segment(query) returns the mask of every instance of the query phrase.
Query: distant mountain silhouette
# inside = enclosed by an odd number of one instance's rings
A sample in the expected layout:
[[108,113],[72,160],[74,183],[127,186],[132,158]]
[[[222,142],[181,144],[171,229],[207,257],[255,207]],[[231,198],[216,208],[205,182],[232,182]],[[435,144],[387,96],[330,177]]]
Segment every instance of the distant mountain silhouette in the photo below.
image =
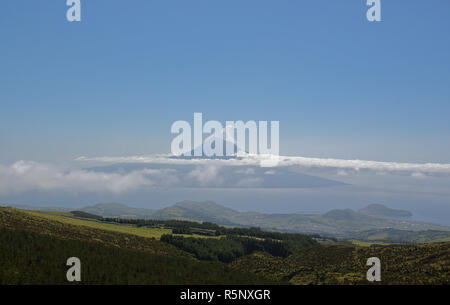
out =
[[380,204],[371,204],[364,208],[359,210],[358,212],[366,215],[382,217],[395,218],[407,218],[412,216],[412,213],[408,211],[404,210],[400,210],[392,209]]
[[182,201],[166,208],[156,210],[131,208],[120,204],[102,204],[84,208],[80,211],[103,216],[114,217],[123,217],[157,219],[170,219],[189,220],[202,222],[206,221],[222,225],[232,226],[259,227],[268,230],[305,233],[317,233],[326,235],[348,237],[367,230],[380,230],[390,228],[398,230],[423,231],[427,230],[450,231],[450,227],[426,223],[392,219],[368,215],[349,209],[336,209],[323,214],[312,215],[298,214],[267,214],[255,212],[240,212],[211,201],[198,202],[194,201]]

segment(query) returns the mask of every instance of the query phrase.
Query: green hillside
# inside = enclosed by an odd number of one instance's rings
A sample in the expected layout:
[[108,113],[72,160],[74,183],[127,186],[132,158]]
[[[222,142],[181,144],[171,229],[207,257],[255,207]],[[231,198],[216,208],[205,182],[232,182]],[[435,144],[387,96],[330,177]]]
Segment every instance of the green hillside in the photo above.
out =
[[[15,209],[10,209],[8,216],[11,221],[15,221],[20,226],[32,227],[34,231],[39,232],[39,230],[53,234],[55,230],[49,230],[49,226],[54,227],[56,222],[57,227],[66,228],[74,225],[77,232],[83,232],[93,230],[100,230],[108,232],[113,232],[133,235],[134,236],[159,239],[161,235],[171,233],[171,229],[157,228],[150,228],[125,225],[120,225],[85,219],[76,218],[75,215],[69,212],[35,211],[23,211]],[[6,217],[4,213],[2,217]],[[36,224],[37,228],[34,227]]]
[[[67,270],[65,262],[69,257],[75,256],[81,259],[83,267],[82,284],[266,284],[274,282],[249,273],[231,269],[221,262],[206,262],[195,259],[193,255],[159,240],[161,229],[141,228],[116,224],[105,224],[94,221],[74,219],[66,212],[23,211],[9,208],[0,208],[0,278],[0,284],[67,284],[65,274]],[[156,237],[146,237],[153,230]],[[165,233],[172,232],[166,228]],[[144,230],[145,234],[137,230]],[[122,231],[129,230],[127,234]]]
[[[0,207],[0,284],[66,284],[65,273],[67,269],[65,262],[68,257],[76,256],[82,260],[82,284],[255,284],[276,283],[307,284],[366,284],[366,259],[373,256],[380,257],[382,264],[382,284],[449,284],[450,274],[450,242],[411,245],[364,246],[370,242],[355,242],[359,247],[347,242],[296,234],[269,232],[258,229],[220,227],[211,223],[200,223],[181,221],[160,221],[121,219],[122,223],[105,223],[95,219],[89,220],[74,218],[74,214],[66,212],[25,211]],[[174,230],[189,229],[194,226],[207,232],[214,231],[216,236],[200,236],[193,234],[171,234],[173,229],[162,229],[158,227],[144,227],[148,224],[174,226]],[[340,222],[342,214],[333,212],[326,217]],[[158,230],[166,230],[165,236]]]
[[56,238],[96,242],[104,245],[127,249],[137,250],[155,254],[186,256],[185,252],[179,251],[174,247],[159,241],[159,236],[172,232],[168,230],[159,231],[160,229],[139,228],[119,225],[98,223],[94,221],[81,220],[59,215],[59,212],[47,212],[25,211],[14,209],[4,208],[0,208],[0,228],[7,229],[31,232],[51,236]]

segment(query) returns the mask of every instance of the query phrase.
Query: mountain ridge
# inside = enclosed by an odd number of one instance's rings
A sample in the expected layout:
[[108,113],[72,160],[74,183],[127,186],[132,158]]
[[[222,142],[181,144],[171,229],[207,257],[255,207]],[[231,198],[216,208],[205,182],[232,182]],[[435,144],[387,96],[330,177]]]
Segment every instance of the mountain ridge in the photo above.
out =
[[223,206],[212,201],[201,201],[203,202],[185,200],[168,207],[157,210],[131,208],[124,205],[113,205],[121,215],[114,215],[111,211],[107,211],[107,203],[99,206],[103,209],[98,209],[99,205],[83,208],[82,211],[106,217],[136,218],[170,220],[168,219],[187,220],[202,222],[211,222],[220,225],[242,227],[258,227],[268,230],[287,232],[318,234],[333,236],[348,237],[362,231],[389,229],[416,231],[436,230],[441,231],[450,231],[450,227],[428,223],[408,221],[368,215],[349,209],[335,209],[322,214],[315,215],[297,214],[268,214],[256,212],[242,212]]

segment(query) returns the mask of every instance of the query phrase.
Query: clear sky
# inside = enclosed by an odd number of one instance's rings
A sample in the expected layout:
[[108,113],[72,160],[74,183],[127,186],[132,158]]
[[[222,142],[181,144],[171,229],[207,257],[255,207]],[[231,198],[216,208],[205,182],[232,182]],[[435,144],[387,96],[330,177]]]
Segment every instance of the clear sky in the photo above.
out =
[[328,0],[287,1],[283,0],[210,0],[130,1],[82,0],[82,23],[67,23],[65,0],[52,1],[1,0],[0,8],[0,163],[7,163],[19,160],[52,161],[70,160],[79,156],[122,156],[170,152],[170,126],[176,120],[192,120],[194,112],[202,112],[206,120],[280,120],[280,149],[282,154],[308,156],[408,162],[450,162],[450,0],[382,0],[382,23],[368,23],[365,0],[340,1]]

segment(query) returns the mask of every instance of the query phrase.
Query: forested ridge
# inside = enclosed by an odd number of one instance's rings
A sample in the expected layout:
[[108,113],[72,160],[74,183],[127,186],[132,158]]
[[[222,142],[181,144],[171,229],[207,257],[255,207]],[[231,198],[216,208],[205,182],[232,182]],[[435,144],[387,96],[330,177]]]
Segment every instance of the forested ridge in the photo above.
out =
[[[386,246],[354,247],[337,245],[329,246],[316,246],[308,248],[300,249],[293,254],[286,258],[276,257],[260,252],[239,258],[231,264],[236,269],[250,271],[274,280],[286,280],[293,284],[313,285],[318,284],[412,284],[420,285],[425,284],[450,284],[450,242],[413,245],[394,245]],[[366,266],[367,259],[371,257],[378,257],[381,262],[381,282],[367,282],[366,273],[369,267]]]

